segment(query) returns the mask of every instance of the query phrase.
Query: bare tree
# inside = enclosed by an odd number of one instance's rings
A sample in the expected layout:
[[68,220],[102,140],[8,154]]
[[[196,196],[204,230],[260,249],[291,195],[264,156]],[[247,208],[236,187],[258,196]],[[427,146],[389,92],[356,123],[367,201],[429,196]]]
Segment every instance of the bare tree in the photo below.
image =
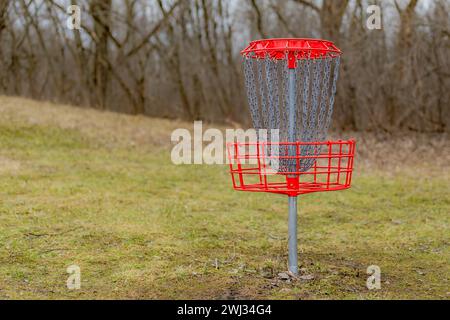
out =
[[[269,37],[323,37],[334,41],[344,51],[336,100],[335,126],[342,129],[394,131],[400,129],[423,131],[449,131],[450,83],[449,46],[449,4],[443,0],[437,0],[425,6],[418,0],[387,2],[378,0],[369,2],[378,4],[391,23],[380,30],[369,30],[365,27],[367,0],[289,0],[285,1],[265,0],[248,0],[239,3],[221,0],[72,0],[18,1],[2,0],[0,6],[0,93],[20,95],[136,114],[215,121],[249,123],[239,50],[252,38]],[[72,30],[66,27],[68,5],[78,5],[82,11],[81,26]]]
[[94,104],[103,109],[106,105],[106,98],[108,81],[110,70],[107,60],[109,60],[108,53],[108,43],[110,31],[111,17],[111,0],[92,0],[90,10],[94,23],[94,31],[93,35],[94,47],[94,68],[92,77],[95,90],[95,96],[96,98]]

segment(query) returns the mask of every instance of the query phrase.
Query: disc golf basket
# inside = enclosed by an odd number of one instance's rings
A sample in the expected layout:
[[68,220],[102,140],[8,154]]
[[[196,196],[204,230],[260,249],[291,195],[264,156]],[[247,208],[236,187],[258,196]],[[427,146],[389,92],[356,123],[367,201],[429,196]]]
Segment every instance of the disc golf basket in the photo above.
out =
[[234,189],[243,191],[264,192],[283,194],[288,196],[289,212],[288,225],[289,271],[294,274],[298,274],[297,248],[297,195],[314,192],[339,190],[349,188],[351,183],[355,145],[355,140],[346,140],[330,141],[326,140],[328,129],[330,125],[339,70],[341,52],[332,42],[318,39],[266,39],[253,41],[242,51],[248,100],[253,124],[258,133],[256,141],[227,143],[227,148],[233,185]]

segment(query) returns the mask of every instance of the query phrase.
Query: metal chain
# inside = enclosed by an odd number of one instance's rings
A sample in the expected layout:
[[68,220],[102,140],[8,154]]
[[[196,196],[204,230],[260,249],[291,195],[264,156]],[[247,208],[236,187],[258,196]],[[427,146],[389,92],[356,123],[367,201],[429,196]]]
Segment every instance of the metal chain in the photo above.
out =
[[302,126],[301,135],[300,139],[303,141],[308,141],[309,136],[308,131],[308,104],[309,100],[310,72],[310,66],[311,64],[309,59],[305,59],[307,60],[303,60],[303,79],[302,112]]
[[[339,73],[340,57],[314,58],[309,57],[298,61],[295,73],[295,82],[297,107],[294,115],[289,114],[288,100],[289,94],[288,90],[289,70],[285,60],[278,61],[270,58],[259,59],[248,57],[244,59],[244,71],[249,105],[254,128],[258,130],[262,128],[269,129],[279,129],[279,141],[287,141],[288,123],[288,118],[293,116],[297,127],[296,140],[305,142],[320,141],[325,139],[331,122],[337,81]],[[320,146],[307,145],[301,147],[300,155],[317,156],[320,152]],[[307,171],[315,162],[314,158],[300,160],[300,171]],[[279,170],[284,171],[290,170],[291,161],[282,158],[279,162]],[[278,155],[287,155],[289,150],[285,145],[275,150]],[[275,151],[268,149],[266,154],[269,156]],[[268,139],[270,139],[270,132],[268,132]]]
[[326,120],[324,126],[324,136],[321,137],[322,140],[324,140],[328,131],[331,122],[331,118],[333,111],[335,97],[337,80],[339,75],[340,57],[335,57],[337,58],[334,58],[335,63],[334,67],[333,78],[332,87],[330,95],[330,99],[328,111]]
[[321,140],[326,136],[325,125],[324,126],[325,115],[327,107],[329,87],[331,61],[332,59],[325,58],[324,63],[323,80],[320,101],[320,109],[318,115],[317,135],[316,137]]
[[313,61],[314,69],[314,73],[312,83],[311,103],[311,107],[309,117],[309,124],[308,129],[309,137],[308,141],[315,141],[317,133],[317,125],[316,121],[318,105],[319,99],[321,79],[321,72],[322,62],[320,59],[316,59]]
[[268,122],[266,128],[268,129],[272,128],[271,117],[270,115],[273,113],[273,110],[275,102],[273,84],[272,82],[273,80],[272,62],[270,59],[266,59],[265,62],[266,77],[266,81],[268,96],[268,108],[267,113],[263,116],[268,118]]
[[283,84],[282,82],[283,88],[283,104],[282,108],[283,112],[281,112],[282,118],[282,125],[280,128],[281,133],[279,133],[283,136],[281,137],[283,141],[287,141],[288,121],[288,117],[287,112],[283,111],[288,110],[289,98],[288,93],[289,95],[288,74],[288,67],[286,63],[284,63],[282,73],[283,71]]
[[[299,104],[303,107],[298,108],[301,115],[298,126],[302,129],[297,132],[297,139],[301,141],[308,141],[309,137],[308,128],[308,114],[309,114],[308,110],[310,78],[310,59],[304,59],[299,61],[298,65],[298,69],[300,73],[300,78],[302,78],[301,88],[298,89],[299,95]],[[300,159],[300,171],[307,171],[311,166],[313,162],[311,159]],[[304,156],[309,154],[310,146],[303,145],[300,149],[300,155]]]
[[266,127],[267,129],[268,124],[266,116],[267,112],[267,107],[265,89],[265,81],[263,81],[263,70],[264,60],[258,60],[257,62],[258,76],[258,85],[260,90],[261,110],[261,115],[263,119],[262,121],[265,129]]
[[244,67],[245,81],[247,90],[247,94],[250,110],[251,115],[254,128],[258,131],[261,128],[263,128],[263,125],[261,121],[260,114],[258,106],[258,101],[257,97],[256,84],[254,74],[253,62],[253,58],[244,58]]

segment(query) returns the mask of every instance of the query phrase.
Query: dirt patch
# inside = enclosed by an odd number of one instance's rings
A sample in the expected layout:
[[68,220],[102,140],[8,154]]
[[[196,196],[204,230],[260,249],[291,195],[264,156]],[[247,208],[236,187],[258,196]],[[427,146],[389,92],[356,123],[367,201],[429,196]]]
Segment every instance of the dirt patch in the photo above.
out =
[[19,173],[21,166],[20,162],[16,160],[10,159],[6,157],[2,156],[0,156],[0,174],[4,174],[15,175]]

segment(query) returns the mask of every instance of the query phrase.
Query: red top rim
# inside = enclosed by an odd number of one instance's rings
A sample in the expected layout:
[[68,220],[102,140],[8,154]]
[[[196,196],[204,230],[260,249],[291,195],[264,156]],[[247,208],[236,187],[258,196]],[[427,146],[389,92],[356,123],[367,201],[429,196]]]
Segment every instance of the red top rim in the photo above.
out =
[[333,42],[327,40],[304,38],[273,38],[271,39],[263,39],[251,41],[250,44],[240,53],[245,57],[263,59],[267,57],[274,59],[281,60],[288,59],[288,56],[292,56],[298,59],[313,59],[326,57],[330,57],[332,58],[340,56],[342,53],[340,49],[335,46]]

